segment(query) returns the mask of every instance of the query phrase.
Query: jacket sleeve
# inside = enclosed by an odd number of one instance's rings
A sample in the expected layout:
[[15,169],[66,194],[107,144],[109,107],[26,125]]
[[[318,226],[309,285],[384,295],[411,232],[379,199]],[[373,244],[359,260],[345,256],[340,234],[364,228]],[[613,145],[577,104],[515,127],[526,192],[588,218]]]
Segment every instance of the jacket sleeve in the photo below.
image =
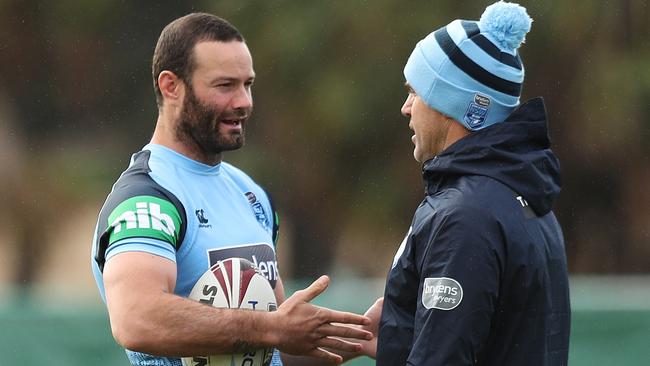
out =
[[448,212],[435,214],[425,218],[414,235],[416,246],[415,260],[419,270],[419,286],[417,306],[415,317],[413,345],[407,365],[475,365],[487,341],[494,312],[497,307],[504,241],[502,231],[496,219],[474,207],[455,207]]

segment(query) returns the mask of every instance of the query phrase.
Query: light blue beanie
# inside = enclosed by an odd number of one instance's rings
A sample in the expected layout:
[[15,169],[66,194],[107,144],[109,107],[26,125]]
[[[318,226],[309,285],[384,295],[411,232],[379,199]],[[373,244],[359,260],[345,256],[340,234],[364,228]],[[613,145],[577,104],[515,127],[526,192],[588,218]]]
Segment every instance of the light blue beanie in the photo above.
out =
[[524,78],[524,67],[517,50],[524,40],[531,27],[532,20],[528,15],[525,8],[517,4],[500,1],[487,7],[479,21],[455,20],[446,26],[433,32],[418,43],[409,58],[404,70],[407,83],[428,106],[458,121],[471,131],[475,131],[505,120],[510,113],[519,105],[522,85]]

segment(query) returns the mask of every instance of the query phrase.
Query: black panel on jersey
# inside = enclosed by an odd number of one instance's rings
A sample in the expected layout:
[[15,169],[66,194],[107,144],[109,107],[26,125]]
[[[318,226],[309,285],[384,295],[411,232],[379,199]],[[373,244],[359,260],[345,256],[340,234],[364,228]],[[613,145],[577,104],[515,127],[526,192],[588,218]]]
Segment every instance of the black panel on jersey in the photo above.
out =
[[149,175],[151,171],[148,164],[150,156],[150,151],[144,150],[133,155],[133,163],[120,177],[113,187],[113,188],[100,212],[95,245],[96,247],[94,259],[98,264],[100,271],[103,271],[105,260],[105,254],[108,247],[109,237],[111,232],[107,230],[108,226],[108,218],[113,210],[121,203],[130,198],[142,195],[147,195],[170,201],[178,211],[182,219],[178,243],[175,249],[178,250],[183,240],[186,231],[187,223],[187,218],[185,209],[179,199],[172,193],[155,182]]
[[274,246],[277,246],[277,242],[279,237],[279,216],[275,209],[273,201],[271,197],[268,192],[269,191],[265,191],[265,193],[269,202],[271,209],[271,213],[273,222],[272,231],[272,238]]

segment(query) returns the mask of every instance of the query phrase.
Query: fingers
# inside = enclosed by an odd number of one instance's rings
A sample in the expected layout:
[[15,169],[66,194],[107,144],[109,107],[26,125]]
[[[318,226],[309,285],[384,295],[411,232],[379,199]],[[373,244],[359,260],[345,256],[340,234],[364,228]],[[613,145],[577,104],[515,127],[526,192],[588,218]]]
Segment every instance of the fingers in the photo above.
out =
[[383,297],[380,297],[370,306],[364,315],[365,316],[372,318],[372,314],[373,315],[377,313],[381,314],[381,312],[383,305]]
[[383,305],[383,298],[380,298],[375,301],[375,303],[363,314],[371,320],[371,324],[364,327],[369,330],[376,334],[381,317]]
[[315,281],[307,288],[297,292],[293,295],[299,295],[300,299],[306,302],[309,302],[319,295],[325,291],[329,284],[329,276],[323,275]]
[[360,352],[363,348],[361,344],[347,341],[341,339],[335,338],[326,337],[319,340],[315,343],[319,347],[325,347],[334,351],[340,351],[356,353]]
[[331,362],[338,364],[342,363],[343,359],[341,356],[325,350],[320,348],[315,348],[307,354],[307,355],[325,360]]
[[365,316],[348,312],[337,311],[333,310],[328,310],[330,311],[326,314],[328,323],[333,323],[331,322],[350,324],[363,325],[367,325],[371,323],[370,319]]
[[350,338],[364,340],[369,340],[373,338],[373,334],[370,332],[359,328],[343,326],[343,325],[324,324],[318,328],[318,332],[323,335],[327,337],[333,336],[338,337]]

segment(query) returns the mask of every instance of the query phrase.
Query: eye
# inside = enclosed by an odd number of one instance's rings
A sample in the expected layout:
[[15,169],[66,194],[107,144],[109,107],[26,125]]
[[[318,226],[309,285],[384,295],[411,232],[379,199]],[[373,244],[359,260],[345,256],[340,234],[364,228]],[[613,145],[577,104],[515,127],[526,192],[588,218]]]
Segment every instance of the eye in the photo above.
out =
[[415,92],[409,84],[408,83],[404,85],[406,90],[408,94],[412,95],[416,94]]

